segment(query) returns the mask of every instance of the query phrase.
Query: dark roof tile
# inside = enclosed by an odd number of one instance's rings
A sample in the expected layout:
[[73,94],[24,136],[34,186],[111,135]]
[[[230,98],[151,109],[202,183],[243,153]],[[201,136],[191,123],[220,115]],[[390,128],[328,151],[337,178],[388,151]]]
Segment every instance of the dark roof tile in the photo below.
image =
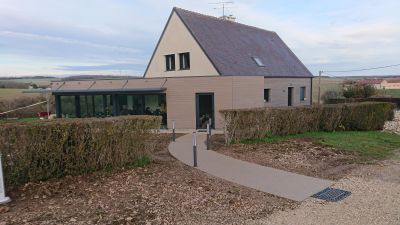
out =
[[[309,71],[281,39],[275,32],[269,31],[254,27],[193,12],[178,8],[174,8],[174,10],[192,34],[221,75],[260,76],[283,77],[311,77],[313,76]],[[260,68],[251,57],[256,57],[260,58],[265,66]]]

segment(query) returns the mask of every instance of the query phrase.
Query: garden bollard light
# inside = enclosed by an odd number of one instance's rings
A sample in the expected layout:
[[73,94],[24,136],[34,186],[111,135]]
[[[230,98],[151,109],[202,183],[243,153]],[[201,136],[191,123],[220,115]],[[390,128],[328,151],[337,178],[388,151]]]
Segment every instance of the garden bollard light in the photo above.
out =
[[207,123],[207,137],[206,146],[207,148],[205,149],[209,150],[210,148],[210,125],[211,124]]
[[173,119],[172,124],[172,141],[175,142],[176,135],[175,132],[175,122]]
[[197,141],[196,132],[193,132],[193,166],[196,167],[197,167]]
[[2,161],[2,156],[0,152],[0,205],[3,204],[10,202],[11,200],[10,198],[5,196],[5,189],[3,176]]

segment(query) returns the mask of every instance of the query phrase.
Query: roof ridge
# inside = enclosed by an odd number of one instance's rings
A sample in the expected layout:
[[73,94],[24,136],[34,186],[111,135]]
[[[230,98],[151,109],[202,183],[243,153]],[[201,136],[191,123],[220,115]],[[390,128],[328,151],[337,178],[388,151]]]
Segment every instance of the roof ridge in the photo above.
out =
[[234,21],[233,21],[222,19],[218,17],[210,15],[203,14],[198,12],[192,11],[185,9],[177,7],[173,7],[173,10],[178,13],[179,13],[179,10],[189,13],[194,14],[199,16],[208,17],[208,18],[220,21],[228,22],[234,24],[241,25],[239,26],[244,26],[255,29],[266,32],[272,33],[274,34],[278,34],[274,31],[273,31],[265,29],[250,25]]

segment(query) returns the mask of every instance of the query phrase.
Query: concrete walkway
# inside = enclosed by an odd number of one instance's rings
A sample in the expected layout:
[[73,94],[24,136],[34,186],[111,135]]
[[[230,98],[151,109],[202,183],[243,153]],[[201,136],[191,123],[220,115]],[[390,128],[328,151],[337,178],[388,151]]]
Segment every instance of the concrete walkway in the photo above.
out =
[[[197,137],[198,149],[197,153],[198,157],[198,166],[197,168],[209,174],[238,184],[285,198],[297,201],[301,201],[326,188],[332,185],[331,181],[310,177],[280,170],[255,164],[239,160],[223,155],[211,150],[206,150],[206,133],[197,133]],[[177,139],[169,145],[169,151],[175,158],[188,165],[193,166],[192,134],[187,134]]]

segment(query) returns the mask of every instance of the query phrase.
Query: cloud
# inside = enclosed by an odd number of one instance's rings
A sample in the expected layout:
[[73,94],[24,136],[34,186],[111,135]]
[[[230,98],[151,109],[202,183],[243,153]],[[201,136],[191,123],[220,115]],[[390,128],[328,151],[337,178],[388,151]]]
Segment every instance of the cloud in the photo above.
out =
[[88,65],[68,66],[59,66],[53,69],[59,70],[66,71],[136,71],[142,69],[147,65],[143,64],[125,63],[116,63],[118,64],[114,64],[94,65]]
[[19,38],[33,40],[37,40],[49,42],[58,42],[66,44],[83,46],[93,48],[97,48],[109,50],[116,51],[131,53],[135,53],[139,52],[137,49],[125,47],[118,46],[114,46],[90,42],[66,38],[47,35],[43,35],[30,33],[17,32],[9,31],[0,31],[0,36],[8,38]]
[[[214,10],[207,0],[173,0],[169,1],[149,0],[89,0],[85,1],[75,0],[39,0],[35,1],[25,0],[2,0],[0,7],[0,61],[8,63],[1,63],[0,76],[11,73],[19,74],[23,72],[37,73],[46,71],[52,73],[73,72],[77,69],[95,73],[96,68],[107,73],[118,67],[133,73],[142,73],[149,59],[173,5],[202,13],[216,16],[220,15],[220,10]],[[397,10],[400,6],[400,2],[396,0],[379,1],[375,0],[355,1],[340,0],[327,2],[314,0],[308,1],[286,0],[282,1],[236,0],[233,8],[229,8],[227,13],[236,15],[239,22],[276,31],[302,61],[315,73],[319,69],[339,70],[370,65],[377,66],[396,63],[400,56],[400,20]]]

